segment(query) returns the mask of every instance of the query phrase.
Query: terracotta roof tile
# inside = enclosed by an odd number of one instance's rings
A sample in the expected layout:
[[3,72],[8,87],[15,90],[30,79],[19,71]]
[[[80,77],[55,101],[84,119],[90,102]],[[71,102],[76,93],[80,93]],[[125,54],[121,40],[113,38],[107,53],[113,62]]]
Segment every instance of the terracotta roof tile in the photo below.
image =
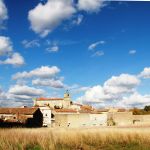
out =
[[40,109],[38,108],[0,108],[0,114],[16,114],[20,113],[18,114],[32,115],[38,110],[36,109]]
[[42,97],[35,99],[39,101],[48,100],[65,100],[62,98],[49,98]]

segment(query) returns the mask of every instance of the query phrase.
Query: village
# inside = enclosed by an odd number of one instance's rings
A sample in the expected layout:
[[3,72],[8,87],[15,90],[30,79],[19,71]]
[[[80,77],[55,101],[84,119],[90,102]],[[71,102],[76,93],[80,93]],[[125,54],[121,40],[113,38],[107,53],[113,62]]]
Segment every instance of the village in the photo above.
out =
[[15,126],[21,127],[19,126],[26,127],[54,127],[52,128],[58,127],[67,128],[72,127],[70,128],[91,127],[95,127],[118,126],[126,127],[137,126],[150,126],[150,115],[134,115],[132,111],[128,109],[120,108],[113,108],[115,107],[104,109],[96,109],[89,105],[85,105],[73,102],[71,98],[70,93],[66,91],[63,98],[46,98],[42,97],[34,99],[33,107],[29,107],[25,106],[18,108],[0,108],[0,127],[11,127]]

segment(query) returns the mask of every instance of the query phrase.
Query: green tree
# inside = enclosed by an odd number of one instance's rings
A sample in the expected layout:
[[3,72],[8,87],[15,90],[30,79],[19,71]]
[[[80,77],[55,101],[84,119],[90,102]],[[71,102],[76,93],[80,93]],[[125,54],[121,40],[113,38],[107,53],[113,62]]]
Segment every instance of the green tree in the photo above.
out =
[[150,104],[149,106],[145,106],[144,109],[144,111],[150,111]]

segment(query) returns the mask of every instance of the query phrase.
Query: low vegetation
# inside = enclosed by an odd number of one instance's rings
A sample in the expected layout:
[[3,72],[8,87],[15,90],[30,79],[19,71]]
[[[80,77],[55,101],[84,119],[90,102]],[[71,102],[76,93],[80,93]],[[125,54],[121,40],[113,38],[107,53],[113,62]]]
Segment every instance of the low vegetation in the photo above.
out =
[[150,148],[150,128],[124,128],[106,127],[106,128],[84,129],[55,129],[57,128],[52,129],[48,128],[26,129],[25,128],[19,129],[21,128],[15,129],[0,129],[0,150],[149,150]]
[[150,106],[145,106],[144,109],[134,108],[131,110],[133,113],[133,115],[150,115]]

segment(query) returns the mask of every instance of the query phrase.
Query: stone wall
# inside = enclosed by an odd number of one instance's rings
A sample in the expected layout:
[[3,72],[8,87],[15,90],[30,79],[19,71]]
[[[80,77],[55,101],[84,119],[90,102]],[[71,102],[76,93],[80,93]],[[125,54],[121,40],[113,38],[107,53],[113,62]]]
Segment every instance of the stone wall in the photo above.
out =
[[114,123],[113,125],[120,126],[126,126],[134,124],[133,123],[133,117],[132,112],[116,112],[112,113],[108,113],[108,121],[112,119]]
[[150,115],[133,115],[133,124],[136,125],[145,126],[146,125],[150,125]]

